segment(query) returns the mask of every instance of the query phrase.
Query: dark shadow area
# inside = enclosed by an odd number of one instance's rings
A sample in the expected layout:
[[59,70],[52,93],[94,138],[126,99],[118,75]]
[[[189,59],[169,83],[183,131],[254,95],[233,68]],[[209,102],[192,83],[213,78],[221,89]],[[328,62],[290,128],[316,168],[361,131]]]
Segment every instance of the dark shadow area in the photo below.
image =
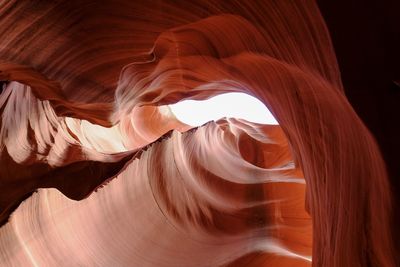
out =
[[[338,61],[346,94],[350,102],[358,114],[375,137],[379,145],[386,164],[395,198],[395,225],[400,225],[400,127],[399,123],[400,111],[400,55],[399,51],[400,47],[400,1],[396,0],[371,1],[353,0],[328,1],[317,0],[318,4],[330,32]],[[400,228],[395,226],[394,239],[399,250],[400,247]]]

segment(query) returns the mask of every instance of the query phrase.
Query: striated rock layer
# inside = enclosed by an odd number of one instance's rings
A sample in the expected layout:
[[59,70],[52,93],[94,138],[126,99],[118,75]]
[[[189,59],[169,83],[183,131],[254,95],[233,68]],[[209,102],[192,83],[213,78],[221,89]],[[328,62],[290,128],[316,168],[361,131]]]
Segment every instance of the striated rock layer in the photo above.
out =
[[[395,266],[390,224],[391,214],[391,195],[384,164],[374,139],[360,120],[345,97],[335,57],[327,30],[314,1],[160,1],[107,1],[100,3],[89,1],[7,1],[0,4],[0,77],[4,82],[0,98],[0,220],[4,224],[0,229],[0,262],[2,266],[338,266]],[[185,99],[205,99],[224,92],[243,92],[257,97],[269,108],[281,126],[261,125],[235,119],[222,119],[193,129],[177,120],[166,105]]]

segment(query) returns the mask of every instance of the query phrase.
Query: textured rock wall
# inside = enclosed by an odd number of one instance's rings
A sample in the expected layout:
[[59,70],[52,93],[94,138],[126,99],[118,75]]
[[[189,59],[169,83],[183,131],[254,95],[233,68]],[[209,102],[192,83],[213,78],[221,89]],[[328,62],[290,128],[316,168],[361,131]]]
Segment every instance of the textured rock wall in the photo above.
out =
[[[347,101],[328,32],[314,1],[127,1],[8,1],[1,4],[0,77],[5,82],[0,97],[1,124],[0,141],[0,218],[4,224],[0,229],[0,262],[6,266],[309,266],[395,266],[390,224],[391,214],[391,195],[384,164],[374,139]],[[165,105],[185,99],[204,99],[225,92],[244,92],[259,98],[271,110],[281,126],[261,125],[235,119],[225,119],[192,129],[177,120]]]

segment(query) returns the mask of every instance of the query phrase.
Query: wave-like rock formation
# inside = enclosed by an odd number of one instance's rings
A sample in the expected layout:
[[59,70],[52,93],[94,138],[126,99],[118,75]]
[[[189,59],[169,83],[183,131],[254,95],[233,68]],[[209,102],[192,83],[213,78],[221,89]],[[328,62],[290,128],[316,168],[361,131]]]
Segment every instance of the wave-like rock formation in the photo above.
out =
[[[2,266],[332,266],[396,266],[391,231],[391,194],[383,160],[374,139],[346,99],[329,34],[314,1],[103,1],[86,1],[6,1],[0,4],[0,78],[3,82],[0,98],[0,221],[0,262]],[[257,124],[228,118],[193,128],[177,120],[166,105],[185,99],[205,99],[226,92],[243,92],[257,97],[269,108],[279,122],[279,126]]]

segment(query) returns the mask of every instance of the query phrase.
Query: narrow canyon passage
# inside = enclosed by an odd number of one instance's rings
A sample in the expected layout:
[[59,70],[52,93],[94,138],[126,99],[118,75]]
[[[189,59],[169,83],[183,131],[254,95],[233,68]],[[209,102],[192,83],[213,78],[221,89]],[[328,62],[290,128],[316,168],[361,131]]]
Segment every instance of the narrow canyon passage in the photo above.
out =
[[199,266],[322,266],[327,267],[396,266],[391,221],[393,203],[385,165],[374,138],[353,109],[345,95],[329,33],[315,1],[196,1],[38,1],[12,1],[0,4],[0,78],[2,82],[0,100],[0,266]]

